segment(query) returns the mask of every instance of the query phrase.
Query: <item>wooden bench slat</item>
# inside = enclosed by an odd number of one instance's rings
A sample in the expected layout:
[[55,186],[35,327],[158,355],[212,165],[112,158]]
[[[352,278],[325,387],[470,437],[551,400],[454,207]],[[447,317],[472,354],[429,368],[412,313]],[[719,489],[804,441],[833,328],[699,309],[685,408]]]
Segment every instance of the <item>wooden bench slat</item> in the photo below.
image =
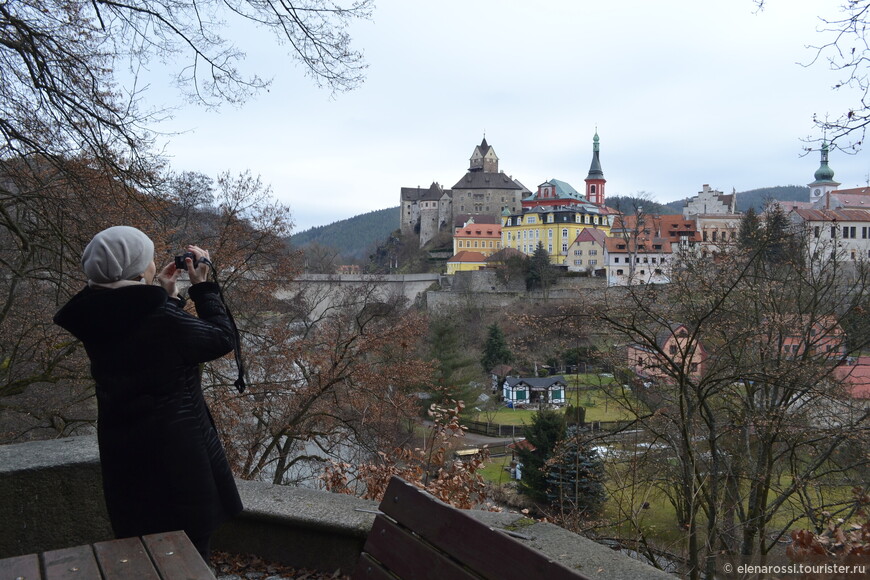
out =
[[165,578],[176,578],[214,580],[215,578],[208,566],[185,533],[181,531],[142,536],[142,540],[161,575]]
[[369,536],[378,540],[368,545],[367,553],[383,565],[389,571],[401,578],[412,578],[416,580],[481,580],[481,576],[472,573],[411,533],[382,516],[377,516]]
[[133,578],[145,580],[156,580],[160,578],[142,544],[138,538],[127,538],[102,542],[94,544],[94,551],[101,569],[106,578]]
[[42,577],[39,562],[39,558],[37,554],[30,554],[21,556],[11,557],[0,560],[0,579],[12,579],[23,578],[26,580],[40,580]]
[[42,555],[45,580],[101,580],[101,574],[91,546],[78,546],[70,548],[48,551]]
[[363,552],[358,561],[353,575],[352,576],[353,580],[396,580],[396,577],[385,570],[377,561],[370,557],[367,553]]
[[[532,578],[546,578],[550,580],[577,580],[586,577],[568,568],[503,533],[491,530],[488,526],[465,513],[448,505],[397,477],[392,477],[380,507],[381,511],[482,576],[496,580],[528,580]],[[521,557],[511,557],[520,552]]]

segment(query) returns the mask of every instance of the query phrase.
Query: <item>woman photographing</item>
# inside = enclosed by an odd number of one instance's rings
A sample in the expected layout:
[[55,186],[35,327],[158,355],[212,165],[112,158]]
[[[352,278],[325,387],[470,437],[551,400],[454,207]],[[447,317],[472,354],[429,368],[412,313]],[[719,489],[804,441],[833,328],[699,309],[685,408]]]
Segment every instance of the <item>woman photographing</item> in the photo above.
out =
[[157,272],[152,241],[140,230],[127,226],[115,226],[98,233],[83,251],[82,266],[88,279],[88,285],[59,310],[53,321],[82,341],[90,360],[98,404],[98,437],[105,499],[113,530],[119,538],[183,529],[207,561],[210,537],[219,524],[243,510],[237,488],[201,389],[201,364],[224,356],[236,347],[233,327],[215,283],[207,281],[209,251],[189,245],[184,262],[190,279],[189,297],[195,304],[197,317],[186,313],[176,285],[181,270],[172,262]]

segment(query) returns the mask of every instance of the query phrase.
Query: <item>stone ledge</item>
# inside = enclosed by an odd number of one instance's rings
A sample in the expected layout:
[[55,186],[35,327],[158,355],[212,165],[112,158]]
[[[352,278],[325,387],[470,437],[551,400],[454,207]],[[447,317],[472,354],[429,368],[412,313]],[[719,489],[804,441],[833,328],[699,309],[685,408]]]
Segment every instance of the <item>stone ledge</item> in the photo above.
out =
[[[95,435],[0,446],[0,522],[0,558],[101,541],[112,537],[102,495],[98,450]],[[354,497],[314,490],[237,480],[245,509],[241,515],[226,524],[214,535],[214,549],[248,553],[296,567],[351,573],[375,516],[376,503]],[[670,575],[549,523],[535,523],[520,528],[521,541],[591,578],[606,578],[616,580],[674,578]],[[471,514],[491,527],[514,530],[524,517],[515,513],[501,513],[472,510]]]

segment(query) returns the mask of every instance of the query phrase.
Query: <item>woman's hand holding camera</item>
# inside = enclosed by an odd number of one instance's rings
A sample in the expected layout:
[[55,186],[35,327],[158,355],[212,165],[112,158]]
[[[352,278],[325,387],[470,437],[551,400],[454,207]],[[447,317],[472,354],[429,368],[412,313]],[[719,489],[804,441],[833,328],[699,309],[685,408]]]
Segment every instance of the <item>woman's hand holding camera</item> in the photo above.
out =
[[185,254],[182,259],[186,267],[181,269],[178,265],[179,259],[173,261],[166,265],[157,277],[158,283],[164,288],[171,298],[178,298],[178,291],[176,285],[179,275],[186,269],[189,275],[191,285],[207,281],[209,266],[209,252],[194,245],[188,245],[185,249]]
[[190,245],[185,248],[187,252],[194,254],[196,262],[194,266],[194,259],[190,257],[185,257],[185,261],[190,278],[191,284],[196,284],[207,280],[209,268],[209,252],[194,245]]

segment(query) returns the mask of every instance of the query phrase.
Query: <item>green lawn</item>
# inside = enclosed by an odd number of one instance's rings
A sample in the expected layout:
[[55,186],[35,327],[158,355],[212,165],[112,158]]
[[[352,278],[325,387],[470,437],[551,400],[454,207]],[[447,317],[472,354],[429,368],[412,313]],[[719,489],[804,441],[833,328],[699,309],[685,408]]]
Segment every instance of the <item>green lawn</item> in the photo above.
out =
[[507,483],[510,479],[510,473],[503,468],[510,465],[511,458],[510,454],[505,456],[490,458],[487,462],[486,466],[479,472],[486,481],[498,485]]
[[[629,420],[633,418],[633,414],[624,408],[611,396],[600,389],[589,389],[580,391],[569,391],[568,395],[569,399],[573,404],[582,406],[586,408],[586,421],[608,421]],[[505,407],[500,407],[499,409],[489,414],[482,412],[470,417],[474,420],[505,425],[517,425],[530,424],[536,409],[512,409]]]

